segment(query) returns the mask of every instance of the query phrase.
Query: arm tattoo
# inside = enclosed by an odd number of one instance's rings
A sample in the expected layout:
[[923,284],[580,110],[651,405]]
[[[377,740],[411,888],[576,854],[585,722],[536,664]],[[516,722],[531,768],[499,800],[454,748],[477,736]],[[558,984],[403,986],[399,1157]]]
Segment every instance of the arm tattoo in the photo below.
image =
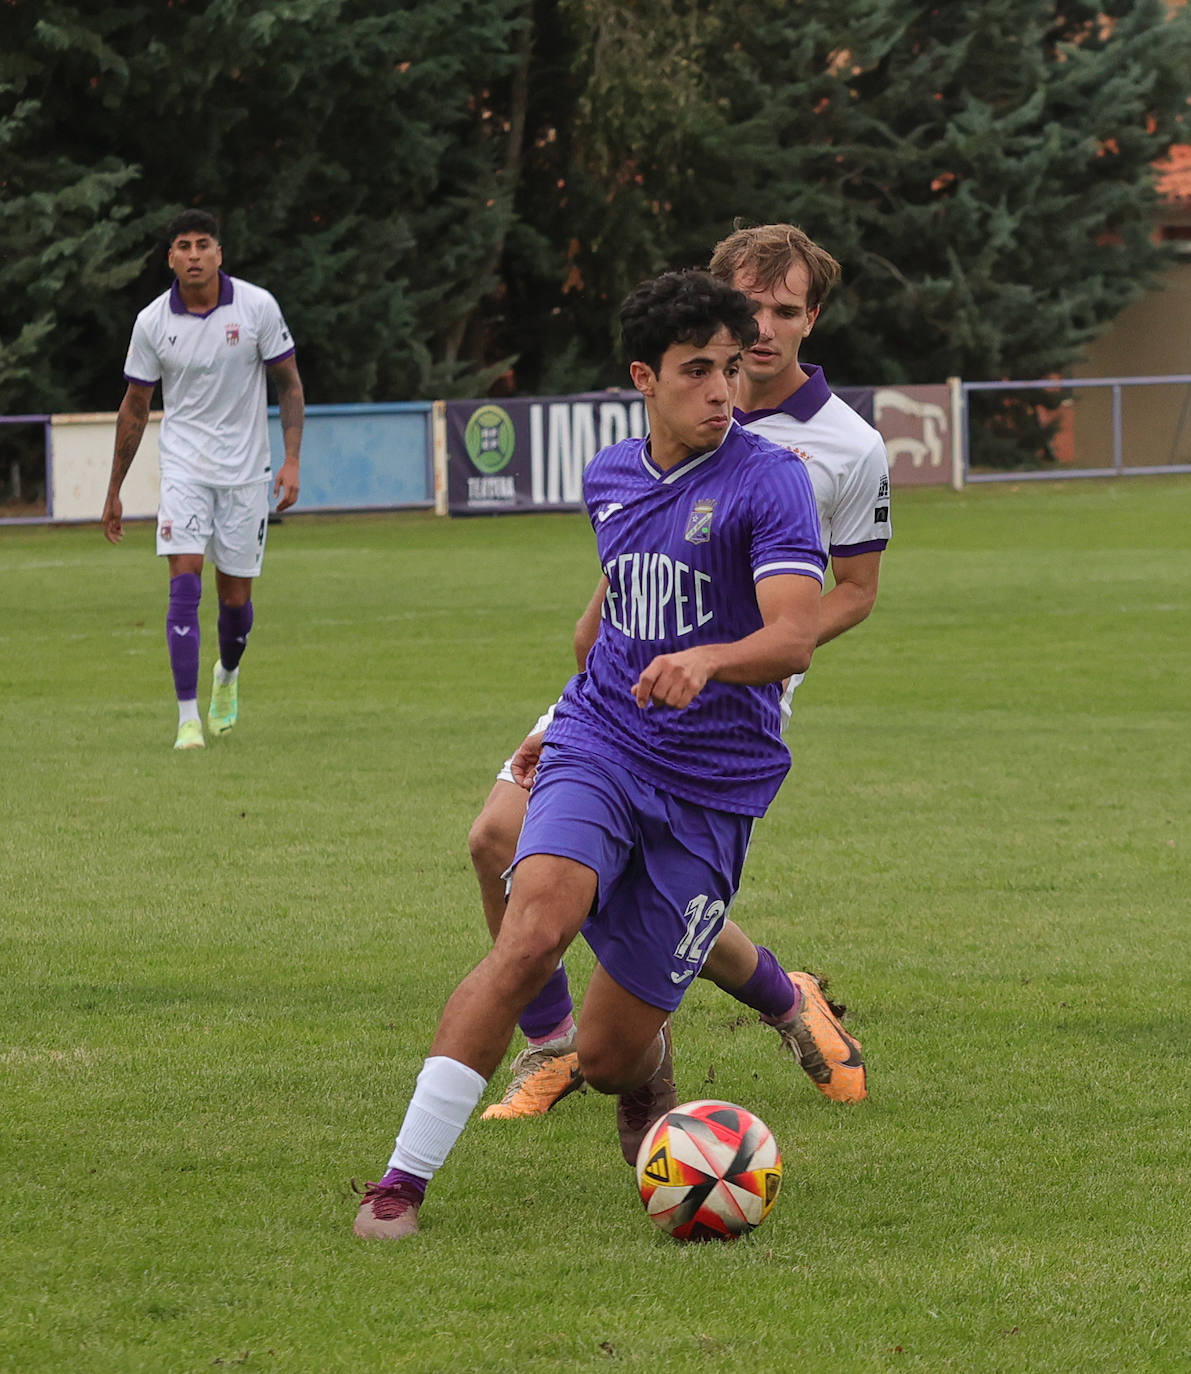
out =
[[117,417],[115,448],[112,469],[112,479],[118,485],[122,483],[137,453],[147,423],[148,415],[126,410],[122,408]]

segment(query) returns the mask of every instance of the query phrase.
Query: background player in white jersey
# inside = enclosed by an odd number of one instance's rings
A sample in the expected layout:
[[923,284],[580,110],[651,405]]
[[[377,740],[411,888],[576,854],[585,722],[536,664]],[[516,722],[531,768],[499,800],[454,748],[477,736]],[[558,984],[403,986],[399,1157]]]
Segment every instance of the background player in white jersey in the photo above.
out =
[[205,743],[197,699],[199,663],[199,608],[204,558],[210,555],[216,567],[218,652],[207,721],[217,735],[230,730],[237,720],[239,665],[253,620],[252,582],[261,572],[269,511],[270,456],[267,427],[266,372],[277,389],[285,454],[272,486],[281,512],[298,498],[304,395],[291,335],[275,299],[266,290],[223,273],[218,223],[209,213],[195,210],[182,213],[170,224],[168,260],[176,281],[136,317],[124,370],[128,385],[118,413],[113,464],[102,520],[106,537],[115,544],[123,538],[121,487],[141,443],[155,386],[161,381],[164,413],[159,439],[161,475],[156,550],[168,560],[170,580],[166,636],[179,711],[175,749],[201,748]]
[[781,680],[811,662],[825,562],[812,489],[804,467],[785,450],[739,427],[731,412],[742,348],[756,342],[757,330],[747,298],[704,272],[668,273],[639,287],[621,307],[622,330],[633,382],[644,398],[650,434],[602,449],[584,473],[584,499],[607,585],[603,617],[584,671],[569,681],[549,729],[516,853],[508,906],[494,947],[449,998],[383,1179],[367,1187],[354,1224],[359,1235],[395,1239],[415,1233],[425,1185],[443,1163],[506,1049],[521,1010],[549,979],[562,953],[581,930],[597,958],[577,1029],[578,1068],[589,1085],[619,1096],[617,1121],[622,1153],[631,1164],[650,1122],[676,1104],[667,1023],[713,945],[739,881],[754,818],[764,814],[791,763],[780,733]]
[[[745,351],[735,414],[739,422],[795,452],[806,466],[814,488],[825,548],[830,556],[834,583],[820,601],[819,645],[866,619],[876,599],[881,555],[891,535],[888,463],[882,436],[830,390],[820,368],[800,362],[799,351],[841,273],[838,262],[795,225],[775,224],[737,230],[715,246],[710,271],[746,294],[757,305],[758,341]],[[700,974],[763,1015],[825,1096],[847,1103],[865,1096],[865,1073],[857,1042],[847,1036],[809,974],[784,971],[773,952],[755,944],[730,920]],[[529,1043],[516,1058],[505,1099],[484,1111],[487,1119],[541,1115],[575,1086],[574,1023],[567,975],[561,964],[539,996],[525,1008],[520,1023]],[[508,760],[468,835],[486,919],[495,939],[504,909],[505,881],[526,807],[526,791],[517,786]],[[603,599],[602,582],[576,628],[575,653],[581,671],[599,625]],[[791,696],[802,677],[794,674],[782,699],[783,718],[788,722]],[[549,724],[553,707],[535,725],[531,741]]]

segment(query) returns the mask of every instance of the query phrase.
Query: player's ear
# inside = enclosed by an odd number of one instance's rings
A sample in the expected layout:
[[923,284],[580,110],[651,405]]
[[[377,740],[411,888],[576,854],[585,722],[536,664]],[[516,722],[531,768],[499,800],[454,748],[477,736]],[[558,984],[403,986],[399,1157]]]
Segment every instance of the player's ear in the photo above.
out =
[[807,337],[811,333],[822,307],[817,304],[814,308],[807,311],[807,323],[803,333],[803,338]]
[[656,383],[656,376],[649,364],[639,361],[630,362],[630,377],[636,389],[644,396],[652,396]]

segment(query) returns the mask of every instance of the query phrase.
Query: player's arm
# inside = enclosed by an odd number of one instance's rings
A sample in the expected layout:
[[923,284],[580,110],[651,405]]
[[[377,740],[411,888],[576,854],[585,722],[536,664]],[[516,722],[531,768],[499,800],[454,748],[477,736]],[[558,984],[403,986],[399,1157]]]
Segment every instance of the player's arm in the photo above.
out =
[[273,494],[278,500],[277,511],[284,511],[296,502],[299,492],[299,475],[300,449],[305,414],[304,391],[295,357],[292,355],[266,368],[277,392],[285,456],[274,483]]
[[154,386],[129,382],[117,414],[115,445],[108,490],[101,519],[105,536],[112,543],[119,543],[123,536],[121,491],[123,482],[138,451],[148,420]]
[[835,584],[823,597],[820,604],[818,644],[822,645],[867,618],[875,603],[878,591],[881,554],[879,550],[848,556],[832,556],[831,562]]
[[587,658],[595,642],[598,635],[604,600],[609,585],[606,577],[601,576],[595,592],[576,624],[573,639],[573,645],[576,661],[580,671],[585,670]]
[[708,644],[654,658],[631,689],[640,707],[653,703],[681,709],[689,704],[709,681],[753,685],[780,681],[808,669],[818,636],[818,616],[822,590],[817,578],[796,574],[780,574],[764,578],[756,584],[757,601],[763,623],[762,628],[737,641],[721,644]]

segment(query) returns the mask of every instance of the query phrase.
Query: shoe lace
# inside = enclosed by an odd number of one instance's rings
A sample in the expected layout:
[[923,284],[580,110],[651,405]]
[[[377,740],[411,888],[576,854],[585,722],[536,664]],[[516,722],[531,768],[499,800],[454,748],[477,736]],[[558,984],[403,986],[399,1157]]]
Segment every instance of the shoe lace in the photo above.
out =
[[626,1126],[632,1130],[640,1130],[651,1124],[658,1114],[656,1106],[657,1097],[650,1085],[646,1084],[630,1093],[620,1095],[618,1104],[622,1118]]
[[382,1220],[393,1220],[401,1216],[411,1207],[420,1205],[421,1199],[409,1185],[400,1182],[389,1185],[385,1185],[379,1182],[366,1182],[362,1191],[353,1179],[351,1185],[354,1192],[361,1195],[361,1205],[370,1204],[375,1217]]
[[556,1050],[543,1047],[528,1046],[516,1055],[511,1066],[511,1081],[503,1100],[507,1102],[521,1090],[527,1080],[553,1058],[559,1057]]

